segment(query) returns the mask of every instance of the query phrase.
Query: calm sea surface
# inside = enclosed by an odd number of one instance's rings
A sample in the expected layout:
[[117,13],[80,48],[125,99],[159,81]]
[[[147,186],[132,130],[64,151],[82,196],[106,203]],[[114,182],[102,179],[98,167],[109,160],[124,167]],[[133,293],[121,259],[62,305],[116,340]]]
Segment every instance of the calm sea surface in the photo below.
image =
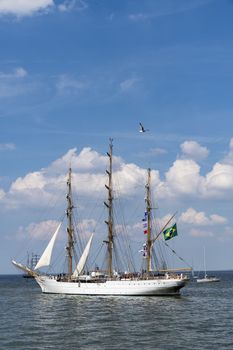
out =
[[182,290],[180,297],[97,297],[50,295],[42,294],[34,279],[25,279],[20,276],[0,276],[0,350],[44,350],[48,349],[67,350],[130,349],[154,349],[158,350],[191,349],[195,350],[202,349],[233,349],[233,272],[216,272],[215,274],[221,277],[221,282],[200,285],[195,282],[190,282],[188,286]]

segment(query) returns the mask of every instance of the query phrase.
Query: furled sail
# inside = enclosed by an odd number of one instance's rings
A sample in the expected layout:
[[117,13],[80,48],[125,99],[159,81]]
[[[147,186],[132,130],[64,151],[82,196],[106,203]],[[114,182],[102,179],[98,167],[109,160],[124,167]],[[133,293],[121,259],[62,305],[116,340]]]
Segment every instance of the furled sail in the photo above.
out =
[[82,272],[86,263],[89,253],[93,237],[93,234],[92,234],[87,244],[79,261],[73,273],[72,277],[78,277]]
[[32,270],[26,266],[20,263],[18,263],[14,260],[12,260],[13,265],[14,265],[21,270],[23,270],[23,271],[28,273],[30,275],[34,277],[37,276],[37,273]]
[[57,228],[51,239],[41,257],[36,265],[34,269],[38,269],[42,267],[48,266],[50,265],[53,248],[58,234],[60,228],[62,223],[60,223]]

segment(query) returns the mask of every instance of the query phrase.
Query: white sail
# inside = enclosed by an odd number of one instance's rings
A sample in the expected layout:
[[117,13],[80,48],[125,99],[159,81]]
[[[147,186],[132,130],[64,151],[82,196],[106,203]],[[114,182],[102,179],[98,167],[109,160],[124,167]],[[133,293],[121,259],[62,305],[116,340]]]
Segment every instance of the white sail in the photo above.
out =
[[72,277],[78,277],[82,272],[86,263],[89,253],[93,237],[93,234],[92,234],[87,244],[79,261],[73,273]]
[[61,227],[61,223],[60,223],[57,228],[51,239],[41,257],[36,265],[34,269],[36,269],[35,270],[45,266],[49,266],[50,265],[52,253],[54,245],[55,242],[60,228]]

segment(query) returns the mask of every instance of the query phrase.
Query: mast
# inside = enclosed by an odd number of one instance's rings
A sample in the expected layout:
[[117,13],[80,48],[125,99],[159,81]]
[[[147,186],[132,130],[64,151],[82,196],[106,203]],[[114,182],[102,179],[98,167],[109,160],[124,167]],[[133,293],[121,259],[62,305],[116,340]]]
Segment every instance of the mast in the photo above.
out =
[[149,167],[148,172],[148,180],[146,186],[146,200],[145,198],[146,204],[147,222],[147,263],[146,270],[148,275],[151,270],[151,252],[152,248],[151,231],[151,208],[152,210],[151,203],[151,192],[150,188],[151,182],[151,170]]
[[67,246],[66,246],[68,261],[68,278],[70,279],[71,277],[73,268],[72,265],[73,245],[74,245],[73,234],[74,233],[73,224],[72,214],[73,208],[72,198],[71,185],[71,172],[73,171],[69,167],[69,171],[67,183],[68,189],[66,198],[67,200],[67,208],[66,212],[67,218]]
[[206,269],[206,258],[205,245],[204,248],[204,278],[208,277],[207,276]]
[[109,158],[109,169],[105,170],[108,176],[108,184],[106,185],[105,186],[108,191],[108,197],[107,202],[103,202],[108,209],[108,220],[104,222],[107,224],[108,228],[108,240],[104,242],[107,244],[108,262],[107,269],[109,278],[112,278],[113,274],[112,262],[113,248],[113,205],[112,175],[112,161],[113,139],[110,139],[109,148],[109,152],[107,152],[107,154]]

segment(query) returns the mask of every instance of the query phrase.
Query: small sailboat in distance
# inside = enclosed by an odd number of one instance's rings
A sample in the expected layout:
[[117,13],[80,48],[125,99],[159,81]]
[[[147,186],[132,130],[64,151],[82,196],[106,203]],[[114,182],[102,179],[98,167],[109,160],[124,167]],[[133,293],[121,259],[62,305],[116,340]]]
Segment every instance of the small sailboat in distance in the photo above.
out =
[[[29,268],[33,270],[37,264],[40,258],[38,254],[33,253],[29,254],[28,252],[27,263],[27,265]],[[26,273],[24,275],[23,273],[23,278],[31,278],[34,276],[30,275],[32,274]]]
[[205,246],[204,248],[204,277],[202,278],[198,278],[196,279],[197,283],[204,283],[219,282],[220,280],[221,279],[215,276],[208,276],[206,270],[206,261]]

